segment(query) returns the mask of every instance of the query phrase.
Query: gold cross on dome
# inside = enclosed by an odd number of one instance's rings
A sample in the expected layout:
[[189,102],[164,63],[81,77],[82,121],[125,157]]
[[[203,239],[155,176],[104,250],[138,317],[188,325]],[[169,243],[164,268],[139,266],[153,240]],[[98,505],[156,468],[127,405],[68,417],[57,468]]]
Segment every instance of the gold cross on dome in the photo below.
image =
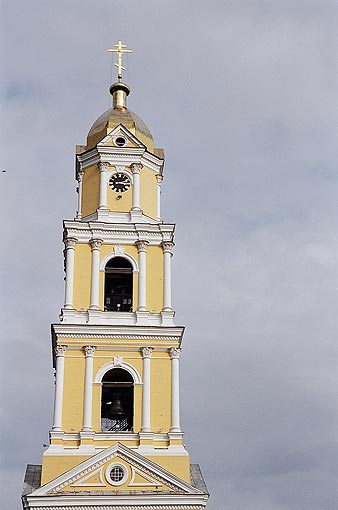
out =
[[114,63],[114,64],[118,69],[118,80],[122,80],[122,70],[125,70],[125,68],[122,64],[122,54],[125,53],[130,53],[133,51],[125,48],[127,48],[126,44],[122,44],[122,41],[118,41],[118,44],[115,44],[112,49],[108,49],[108,52],[114,52],[118,54],[118,63]]

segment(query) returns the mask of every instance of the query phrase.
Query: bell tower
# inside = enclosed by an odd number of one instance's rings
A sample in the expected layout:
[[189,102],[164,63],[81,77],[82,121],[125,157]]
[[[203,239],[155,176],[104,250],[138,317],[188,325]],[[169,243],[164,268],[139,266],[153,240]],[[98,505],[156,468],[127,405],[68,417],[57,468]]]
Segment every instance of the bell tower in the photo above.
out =
[[43,456],[42,466],[28,464],[22,500],[24,509],[125,510],[163,509],[201,510],[206,507],[208,495],[199,466],[191,463],[184,444],[180,421],[179,384],[179,363],[184,327],[175,325],[171,297],[171,262],[174,244],[174,225],[163,221],[160,206],[160,191],[163,178],[164,150],[155,147],[151,133],[142,120],[127,108],[127,97],[131,90],[122,80],[122,55],[130,51],[120,41],[111,51],[118,54],[118,82],[111,84],[112,107],[97,119],[89,131],[85,145],[76,147],[76,178],[78,182],[78,201],[76,217],[63,223],[65,275],[65,296],[59,322],[52,325],[53,364],[56,372],[53,422],[50,434],[50,444]]

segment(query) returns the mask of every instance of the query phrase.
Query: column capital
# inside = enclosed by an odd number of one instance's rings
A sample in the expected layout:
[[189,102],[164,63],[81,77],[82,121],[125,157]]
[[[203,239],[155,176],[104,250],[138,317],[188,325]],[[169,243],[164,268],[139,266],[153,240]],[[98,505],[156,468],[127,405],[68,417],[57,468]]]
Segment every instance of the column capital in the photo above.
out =
[[162,248],[164,253],[170,253],[172,256],[172,250],[175,245],[175,243],[171,241],[163,241],[161,244]]
[[178,359],[180,358],[181,350],[180,348],[170,348],[169,351],[170,357],[173,361],[173,359]]
[[138,253],[142,252],[146,252],[147,251],[147,247],[149,243],[148,241],[144,240],[140,240],[135,243],[136,247],[137,245]]
[[65,246],[66,250],[69,249],[74,249],[77,242],[78,241],[77,238],[73,237],[67,237],[64,241]]
[[96,348],[95,346],[85,346],[84,345],[83,350],[85,353],[86,358],[89,357],[93,357],[95,352]]
[[101,239],[91,239],[89,242],[92,249],[93,250],[100,250],[101,246],[103,242],[103,240]]
[[80,169],[79,171],[78,169],[76,176],[77,180],[79,183],[82,182],[84,174],[84,170]]
[[130,166],[131,169],[133,174],[140,174],[141,171],[143,167],[143,165],[139,163],[132,163]]
[[57,345],[54,350],[56,357],[64,357],[67,347],[66,345]]
[[107,172],[109,168],[109,163],[107,162],[101,161],[98,163],[98,167],[100,171],[101,172]]
[[151,358],[153,350],[153,347],[142,347],[141,350],[142,354],[142,358]]
[[161,184],[163,180],[163,175],[159,174],[156,175],[157,184],[160,185],[161,185]]

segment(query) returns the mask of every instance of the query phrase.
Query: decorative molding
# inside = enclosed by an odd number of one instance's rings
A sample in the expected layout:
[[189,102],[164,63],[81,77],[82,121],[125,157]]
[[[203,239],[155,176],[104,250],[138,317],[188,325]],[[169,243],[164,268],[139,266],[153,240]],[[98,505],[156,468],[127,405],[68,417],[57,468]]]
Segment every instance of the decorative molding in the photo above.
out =
[[156,175],[157,184],[160,186],[163,180],[163,175],[159,174]]
[[133,174],[140,174],[141,171],[143,167],[144,166],[140,163],[132,163],[130,166]]
[[117,367],[122,367],[123,365],[123,357],[122,357],[118,355],[114,357],[113,362],[114,366]]
[[101,246],[102,246],[103,240],[101,239],[92,238],[89,242],[92,249],[93,250],[100,250]]
[[114,255],[117,256],[123,256],[125,252],[125,247],[120,245],[114,247]]
[[82,169],[78,171],[76,175],[76,176],[78,183],[81,183],[83,179],[84,173],[85,173]]
[[[87,501],[82,504],[70,505],[68,501],[65,505],[54,505],[54,502],[48,502],[48,507],[47,505],[30,507],[36,510],[115,510],[115,508],[119,510],[204,510],[206,507],[206,502],[203,504],[183,504],[179,503],[169,504],[160,504],[162,503],[147,505],[141,504],[123,505],[119,505],[115,507],[108,503],[103,505],[98,502],[93,504],[89,501]],[[60,503],[60,497],[58,497],[58,503]],[[115,501],[115,495],[114,498]]]
[[181,352],[181,348],[170,348],[169,350],[170,358],[173,359],[179,359],[180,357]]
[[64,357],[67,347],[66,345],[57,345],[54,350],[56,358],[57,357]]
[[135,243],[136,247],[137,245],[138,253],[142,252],[146,252],[147,250],[148,244],[149,246],[149,241],[145,240],[140,240]]
[[84,346],[83,349],[84,352],[86,357],[93,357],[95,352],[96,348],[95,346]]
[[135,384],[142,384],[142,381],[140,376],[136,369],[131,365],[122,361],[120,365],[115,365],[115,358],[113,362],[108,363],[103,366],[98,370],[94,379],[94,383],[101,383],[104,376],[108,371],[117,367],[121,368],[127,371],[133,377],[134,383]]
[[[156,480],[155,480],[147,475],[142,471],[132,466],[131,467],[131,471],[132,475],[130,483],[127,485],[130,487],[139,487],[143,486],[156,487],[163,484],[156,483]],[[135,482],[135,478],[137,474],[138,475],[146,479],[149,482]]]
[[153,340],[172,341],[176,341],[178,340],[177,336],[166,336],[168,335],[163,336],[141,335],[136,335],[132,334],[128,335],[100,334],[81,334],[63,333],[57,336],[60,338],[68,338],[99,339],[106,339],[113,340],[118,339],[125,340],[127,339],[131,341],[133,340],[137,341],[146,340]]
[[[106,487],[106,484],[103,479],[102,474],[102,470],[103,469],[99,468],[98,469],[91,472],[85,477],[76,483],[73,484],[73,486],[82,487]],[[89,479],[96,475],[96,474],[100,473],[99,474],[100,483],[90,482],[92,483],[83,483],[85,482]]]
[[131,263],[133,270],[134,273],[138,273],[139,271],[137,263],[133,257],[125,252],[124,250],[124,246],[119,245],[114,247],[114,252],[106,255],[101,261],[100,264],[100,271],[103,272],[105,271],[105,267],[108,262],[113,258],[118,256],[126,259]]
[[175,245],[174,242],[170,241],[163,241],[161,244],[162,248],[164,253],[170,253],[172,256],[172,250]]
[[68,237],[64,240],[65,248],[66,250],[71,249],[75,249],[76,244],[78,240],[74,237]]
[[101,162],[97,162],[99,163],[97,164],[100,171],[101,172],[107,172],[109,168],[109,163],[105,161],[99,161]]
[[141,348],[142,358],[151,358],[153,350],[153,347],[143,347]]

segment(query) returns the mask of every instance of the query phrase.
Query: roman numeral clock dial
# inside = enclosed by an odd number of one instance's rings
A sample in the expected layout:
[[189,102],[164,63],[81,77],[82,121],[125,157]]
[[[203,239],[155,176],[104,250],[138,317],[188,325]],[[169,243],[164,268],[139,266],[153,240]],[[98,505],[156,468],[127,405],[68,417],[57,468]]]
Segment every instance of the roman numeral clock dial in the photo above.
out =
[[131,182],[129,178],[126,174],[121,173],[117,173],[112,176],[109,181],[109,184],[112,190],[116,192],[121,193],[128,191],[131,185]]

